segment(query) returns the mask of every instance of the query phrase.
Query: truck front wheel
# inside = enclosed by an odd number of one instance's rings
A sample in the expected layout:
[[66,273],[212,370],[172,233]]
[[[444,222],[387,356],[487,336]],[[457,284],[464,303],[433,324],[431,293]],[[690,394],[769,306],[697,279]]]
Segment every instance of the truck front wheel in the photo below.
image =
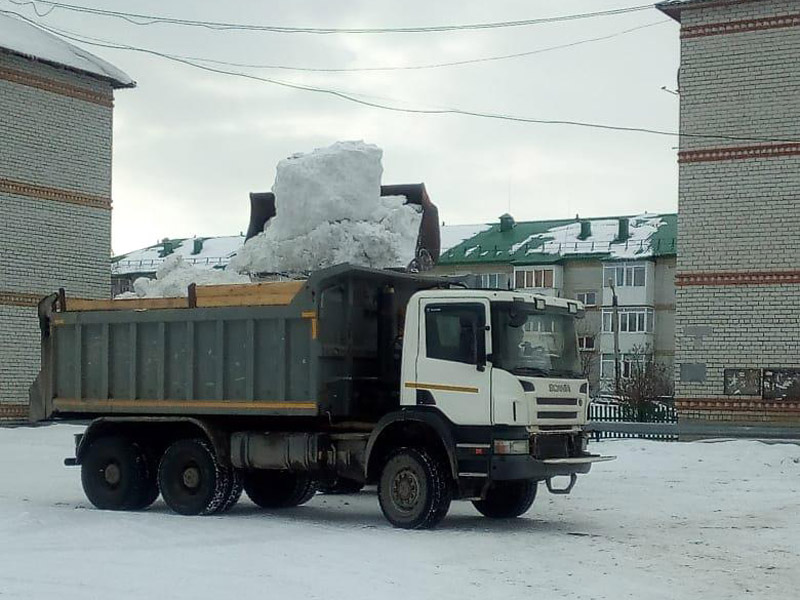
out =
[[308,474],[273,470],[252,470],[244,473],[243,480],[244,489],[250,499],[258,506],[269,509],[294,507],[308,502],[317,491],[314,482]]
[[83,453],[81,465],[81,480],[86,497],[96,507],[103,510],[134,510],[143,508],[149,498],[150,491],[146,457],[139,447],[127,438],[114,436],[99,438],[93,441]]
[[444,465],[425,449],[402,448],[395,451],[388,459],[381,474],[378,487],[378,495],[381,508],[386,519],[395,527],[407,529],[433,528],[446,516],[452,497],[452,487]]
[[230,491],[229,472],[220,465],[212,448],[204,439],[184,439],[173,443],[166,451],[161,460],[158,475],[160,489],[165,502],[173,511],[185,515],[206,515],[214,513],[228,500]]
[[483,515],[490,518],[514,518],[520,516],[529,510],[535,499],[538,481],[521,480],[519,481],[503,481],[493,482],[489,488],[484,499],[473,501],[475,508]]

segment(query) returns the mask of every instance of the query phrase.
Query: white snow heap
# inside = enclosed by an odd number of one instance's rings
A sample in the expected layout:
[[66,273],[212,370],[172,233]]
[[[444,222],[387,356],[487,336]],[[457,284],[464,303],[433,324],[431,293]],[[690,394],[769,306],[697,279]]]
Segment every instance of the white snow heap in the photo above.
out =
[[380,268],[406,266],[414,257],[422,217],[421,207],[405,204],[405,197],[380,197],[382,151],[377,146],[359,142],[338,142],[329,147],[291,156],[278,164],[273,191],[276,198],[276,215],[268,224],[264,232],[248,241],[227,268],[243,273],[276,272],[303,272],[344,263]]
[[117,295],[117,299],[128,298],[185,297],[188,293],[188,288],[190,284],[204,285],[250,283],[250,278],[230,271],[201,269],[192,266],[186,263],[181,255],[173,254],[165,259],[158,269],[156,275],[156,279],[141,277],[134,281],[134,292]]

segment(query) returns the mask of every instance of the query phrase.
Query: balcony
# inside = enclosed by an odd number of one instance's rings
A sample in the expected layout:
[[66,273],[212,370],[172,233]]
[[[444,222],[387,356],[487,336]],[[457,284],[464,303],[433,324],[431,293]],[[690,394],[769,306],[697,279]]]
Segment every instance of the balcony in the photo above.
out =
[[538,266],[514,267],[514,289],[531,293],[541,294],[551,296],[560,296],[563,285],[563,267],[558,265],[544,267]]

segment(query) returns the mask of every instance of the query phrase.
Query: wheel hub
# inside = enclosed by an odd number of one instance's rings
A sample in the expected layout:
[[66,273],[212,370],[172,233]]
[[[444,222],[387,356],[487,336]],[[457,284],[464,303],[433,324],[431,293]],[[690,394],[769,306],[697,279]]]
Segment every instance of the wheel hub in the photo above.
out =
[[414,508],[418,500],[420,487],[417,475],[412,471],[407,468],[397,473],[393,481],[392,488],[392,499],[395,505],[402,510],[408,511]]
[[183,485],[187,488],[192,490],[197,489],[200,485],[200,472],[198,468],[194,466],[190,466],[183,471],[182,478]]
[[112,462],[105,467],[103,471],[103,475],[106,483],[110,486],[115,486],[119,484],[121,477],[121,472],[118,464]]

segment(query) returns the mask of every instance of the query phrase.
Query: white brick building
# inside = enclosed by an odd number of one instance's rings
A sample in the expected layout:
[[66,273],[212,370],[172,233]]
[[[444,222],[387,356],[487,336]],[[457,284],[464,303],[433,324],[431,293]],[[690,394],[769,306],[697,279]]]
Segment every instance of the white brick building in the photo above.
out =
[[658,4],[658,8],[681,23],[681,63],[680,74],[681,122],[679,204],[676,323],[676,398],[682,419],[707,419],[745,422],[800,423],[800,3],[795,0],[673,0]]
[[12,17],[0,14],[0,418],[21,417],[27,413],[28,389],[39,369],[39,337],[35,305],[41,297],[63,286],[71,296],[108,297],[110,288],[111,170],[113,89],[135,86],[131,78],[104,61],[37,28]]

